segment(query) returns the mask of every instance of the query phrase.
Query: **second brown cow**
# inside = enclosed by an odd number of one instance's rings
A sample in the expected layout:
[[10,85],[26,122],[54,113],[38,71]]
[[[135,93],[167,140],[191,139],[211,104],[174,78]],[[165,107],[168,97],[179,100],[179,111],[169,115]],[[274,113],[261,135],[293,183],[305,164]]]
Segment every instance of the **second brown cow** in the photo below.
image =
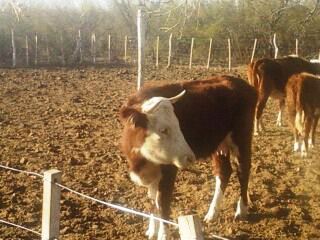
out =
[[[308,148],[314,146],[315,142],[316,129],[317,125],[320,115],[320,78],[314,75],[308,73],[294,74],[288,81],[286,89],[286,100],[289,116],[290,124],[293,130],[294,136],[294,146],[293,150],[298,151],[300,150],[303,157],[307,156]],[[311,134],[309,139],[310,132]]]
[[258,92],[258,99],[255,112],[255,123],[254,134],[258,135],[263,129],[261,118],[264,109],[266,105],[267,101],[270,96],[279,100],[279,107],[280,109],[277,120],[277,125],[282,126],[282,115],[284,107],[285,93],[285,88],[288,80],[292,75],[303,72],[307,72],[313,74],[320,74],[320,63],[311,63],[304,59],[297,57],[288,56],[283,58],[275,59],[265,58],[259,59],[249,65],[247,75],[248,73],[248,79],[250,84],[255,87]]

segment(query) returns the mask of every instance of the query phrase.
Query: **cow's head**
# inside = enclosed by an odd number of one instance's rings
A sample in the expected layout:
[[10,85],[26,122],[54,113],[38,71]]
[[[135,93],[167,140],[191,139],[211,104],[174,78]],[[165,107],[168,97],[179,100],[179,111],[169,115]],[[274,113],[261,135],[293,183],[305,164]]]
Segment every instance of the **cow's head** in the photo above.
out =
[[147,160],[156,164],[173,164],[179,168],[184,168],[195,160],[195,157],[193,152],[184,138],[179,125],[179,122],[174,112],[173,103],[177,101],[186,92],[184,91],[173,98],[155,97],[149,99],[143,102],[139,108],[126,106],[122,108],[120,114],[124,127],[122,142],[122,149],[129,159],[129,162],[133,153],[138,154]]

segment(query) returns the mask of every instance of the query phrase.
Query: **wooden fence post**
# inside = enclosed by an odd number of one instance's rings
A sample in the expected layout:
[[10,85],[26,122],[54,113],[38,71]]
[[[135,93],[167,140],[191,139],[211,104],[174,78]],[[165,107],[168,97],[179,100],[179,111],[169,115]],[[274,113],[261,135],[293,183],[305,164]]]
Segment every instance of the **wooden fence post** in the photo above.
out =
[[298,53],[299,42],[297,38],[295,42],[296,51],[295,52],[296,56],[298,56],[299,52]]
[[145,39],[145,35],[144,18],[142,9],[139,9],[137,15],[137,22],[138,42],[138,72],[137,87],[138,91],[142,86],[144,81],[143,77],[144,59],[144,51]]
[[16,67],[16,47],[15,42],[14,31],[15,30],[11,29],[11,33],[12,47],[12,67]]
[[252,63],[255,55],[256,48],[257,42],[257,37],[256,39],[255,37],[254,44],[253,48],[250,62]]
[[128,37],[126,34],[125,38],[124,49],[124,60],[126,64],[127,61],[127,47]]
[[42,240],[53,240],[59,238],[60,208],[60,199],[61,191],[60,187],[54,183],[61,183],[61,172],[57,170],[53,169],[45,172],[44,171],[43,192],[43,198],[42,221]]
[[38,63],[38,37],[36,32],[35,37],[35,64],[37,67]]
[[172,34],[171,32],[169,39],[169,46],[168,61],[167,67],[168,69],[171,65],[171,58],[172,44]]
[[278,55],[278,47],[276,41],[276,33],[274,33],[273,40],[273,44],[275,49],[275,53],[274,58],[276,59]]
[[65,61],[65,57],[64,48],[63,41],[63,37],[62,32],[60,38],[60,42],[61,46],[60,44],[61,48],[61,56],[62,60],[61,58],[62,64],[64,67],[66,63]]
[[108,63],[112,62],[111,61],[111,36],[109,33],[108,38]]
[[228,70],[230,73],[231,69],[231,41],[229,37],[228,39]]
[[48,66],[50,62],[50,53],[49,48],[48,37],[46,34],[46,48],[47,62]]
[[92,33],[91,38],[91,49],[93,64],[97,63],[96,62],[96,48],[95,44],[96,42],[96,38],[95,33]]
[[26,49],[26,53],[25,51],[26,55],[26,65],[29,66],[29,46],[28,41],[28,37],[26,34],[25,41],[26,47],[25,45]]
[[178,217],[178,221],[180,237],[181,240],[203,240],[204,238],[202,231],[201,221],[200,220],[198,216],[194,215],[188,215],[186,216],[182,216]]
[[156,68],[158,68],[159,64],[159,39],[160,41],[159,36],[157,36],[156,47]]
[[207,65],[207,69],[209,69],[210,65],[211,56],[212,42],[212,38],[210,38],[209,48],[208,55]]
[[192,67],[192,63],[193,51],[194,42],[194,38],[192,38],[191,41],[190,53],[189,64],[189,69],[193,68]]
[[79,49],[80,58],[80,62],[81,64],[83,60],[82,49],[82,45],[81,34],[81,30],[79,29],[78,33]]

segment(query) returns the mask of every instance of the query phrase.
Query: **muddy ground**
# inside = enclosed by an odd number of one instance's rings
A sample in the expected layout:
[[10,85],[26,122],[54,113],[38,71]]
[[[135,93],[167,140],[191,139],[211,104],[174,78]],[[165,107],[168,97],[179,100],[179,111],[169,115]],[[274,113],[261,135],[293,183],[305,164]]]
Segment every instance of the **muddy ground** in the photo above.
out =
[[[136,73],[134,68],[87,68],[79,69],[0,69],[0,164],[39,173],[54,168],[62,170],[62,183],[71,188],[99,199],[147,212],[151,211],[151,204],[146,195],[146,190],[136,186],[129,180],[126,161],[119,152],[118,143],[121,127],[118,117],[118,110],[129,94],[135,90]],[[287,124],[280,128],[275,126],[277,106],[275,101],[269,101],[264,116],[267,132],[262,136],[254,137],[252,173],[250,183],[250,192],[252,204],[248,221],[234,223],[235,204],[239,195],[239,186],[234,173],[227,190],[223,209],[218,220],[209,224],[203,224],[206,239],[213,239],[212,233],[232,239],[320,239],[320,173],[319,144],[311,151],[311,155],[304,160],[292,152],[292,137]],[[144,235],[148,220],[121,212],[79,197],[63,189],[61,204],[61,240],[89,239],[145,239]],[[42,183],[40,178],[0,169],[0,219],[22,225],[39,232],[41,231]],[[213,195],[214,185],[214,178],[211,172],[211,165],[209,161],[198,163],[194,168],[203,173],[179,172],[174,197],[172,220],[176,220],[178,215],[197,214],[203,219]],[[222,69],[211,70],[174,68],[169,70],[147,69],[146,80],[169,81],[179,79],[192,80],[218,73],[227,73]],[[0,239],[40,239],[37,235],[5,225],[0,222]],[[245,78],[245,67],[233,70],[232,74],[240,75]],[[173,229],[173,239],[177,239],[177,231]]]

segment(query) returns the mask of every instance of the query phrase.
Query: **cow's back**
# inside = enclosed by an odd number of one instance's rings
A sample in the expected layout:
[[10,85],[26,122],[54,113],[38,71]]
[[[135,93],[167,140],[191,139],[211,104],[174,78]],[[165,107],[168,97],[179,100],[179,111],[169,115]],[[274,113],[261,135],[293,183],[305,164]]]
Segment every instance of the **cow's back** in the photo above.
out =
[[287,101],[289,109],[298,111],[301,110],[307,111],[311,109],[314,110],[320,107],[320,78],[314,75],[307,73],[298,73],[300,74],[295,74],[290,77],[286,88],[287,96]]
[[237,118],[244,114],[251,114],[253,117],[257,96],[255,89],[249,85],[246,81],[235,77],[227,76],[215,76],[210,79],[204,80],[189,81],[161,86],[154,86],[143,88],[135,95],[129,99],[128,104],[133,105],[140,104],[145,100],[155,96],[171,97],[180,93],[181,91],[186,90],[185,95],[174,104],[174,110],[179,121],[181,130],[186,140],[198,157],[206,157],[212,153],[230,130],[236,125]]
[[302,58],[296,57],[292,57],[287,57],[281,58],[274,60],[280,65],[283,70],[283,77],[287,79],[293,75],[298,73],[302,73],[304,72],[314,74],[319,74],[320,72],[320,64],[312,63]]

